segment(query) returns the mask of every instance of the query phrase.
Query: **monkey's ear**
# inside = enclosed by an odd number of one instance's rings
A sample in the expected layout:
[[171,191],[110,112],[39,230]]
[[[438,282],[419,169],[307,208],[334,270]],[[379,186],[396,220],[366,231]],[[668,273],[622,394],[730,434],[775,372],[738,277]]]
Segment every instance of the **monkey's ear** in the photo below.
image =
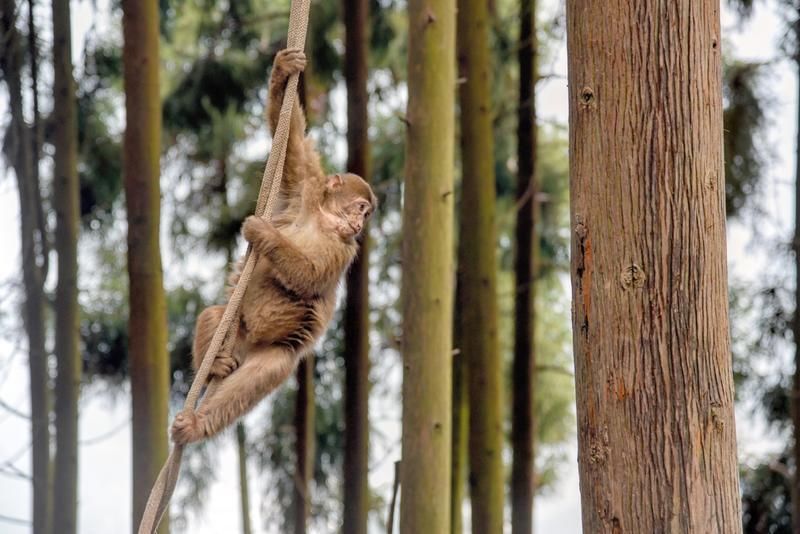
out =
[[343,185],[344,183],[343,177],[338,173],[328,176],[328,185],[327,183],[329,189],[333,190],[337,189]]

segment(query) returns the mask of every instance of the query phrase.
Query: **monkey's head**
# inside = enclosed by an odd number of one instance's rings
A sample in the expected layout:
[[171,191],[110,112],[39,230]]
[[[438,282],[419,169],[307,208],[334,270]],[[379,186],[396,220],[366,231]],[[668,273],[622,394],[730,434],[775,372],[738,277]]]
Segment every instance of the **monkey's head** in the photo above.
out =
[[362,178],[354,174],[344,173],[331,175],[327,177],[326,189],[321,208],[327,226],[334,231],[343,239],[351,239],[357,237],[363,229],[366,221],[374,211],[377,205],[377,200],[370,187]]

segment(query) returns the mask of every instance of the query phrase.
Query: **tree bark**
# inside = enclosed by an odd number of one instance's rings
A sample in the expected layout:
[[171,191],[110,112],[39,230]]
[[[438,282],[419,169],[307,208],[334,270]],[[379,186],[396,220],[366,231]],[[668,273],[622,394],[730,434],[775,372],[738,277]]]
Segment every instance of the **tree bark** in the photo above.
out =
[[533,530],[533,508],[535,489],[535,427],[534,404],[535,362],[534,332],[535,316],[535,288],[536,222],[537,211],[536,194],[538,187],[536,176],[537,139],[535,89],[537,77],[536,66],[537,43],[536,28],[536,0],[520,0],[520,29],[518,54],[519,72],[519,97],[517,139],[517,162],[518,166],[517,193],[518,210],[516,214],[515,237],[515,314],[511,435],[512,460],[511,481],[511,520],[512,534],[531,534]]
[[453,190],[455,55],[455,0],[409,0],[409,30],[407,136],[403,215],[403,242],[402,249],[403,275],[402,298],[404,378],[403,385],[402,493],[400,515],[401,533],[447,533],[450,529],[451,438],[453,263]]
[[503,443],[502,396],[502,362],[499,351],[498,324],[496,241],[496,204],[491,94],[489,84],[491,68],[489,45],[489,14],[487,0],[459,0],[457,21],[459,84],[462,175],[458,256],[458,291],[460,300],[457,317],[460,335],[458,348],[469,369],[467,374],[469,414],[469,481],[472,516],[472,533],[502,533],[504,490],[502,453]]
[[311,353],[299,363],[297,374],[298,380],[298,387],[295,411],[296,446],[296,458],[297,464],[295,476],[294,507],[294,534],[305,534],[308,530],[308,521],[310,514],[310,489],[314,474],[316,435],[315,430],[315,416],[314,367],[315,355]]
[[[347,274],[347,290],[344,321],[345,394],[344,399],[345,416],[343,473],[344,489],[343,534],[366,534],[369,505],[368,469],[369,449],[369,422],[368,418],[369,382],[369,254],[369,227],[362,232],[360,253]],[[344,0],[345,52],[344,72],[347,89],[347,137],[348,151],[347,170],[369,180],[368,100],[367,77],[368,0]]]
[[[161,129],[161,105],[159,92],[158,7],[156,0],[123,0],[123,26],[124,38],[123,55],[127,121],[124,139],[124,179],[128,224],[128,261],[130,304],[129,330],[130,334],[129,351],[132,399],[133,471],[133,519],[134,531],[141,517],[149,491],[166,457],[168,446],[166,429],[168,424],[169,363],[166,349],[167,335],[166,305],[162,279],[162,268],[159,244],[160,205],[159,164]],[[164,521],[158,532],[168,532],[168,525]]]
[[727,306],[719,0],[640,2],[633,0],[567,0],[569,73],[573,318],[580,475],[584,532],[741,532],[732,371]]
[[46,262],[41,253],[41,245],[45,240],[37,221],[37,213],[41,209],[37,204],[39,184],[33,171],[34,159],[31,151],[30,130],[24,120],[21,76],[23,59],[23,49],[20,35],[15,25],[16,13],[14,0],[2,0],[0,12],[0,29],[5,37],[0,45],[0,68],[8,89],[9,99],[8,104],[11,117],[9,124],[11,143],[6,147],[17,178],[20,208],[20,224],[22,271],[25,294],[23,317],[28,343],[30,392],[32,485],[33,501],[32,506],[33,534],[49,534],[51,514],[51,493],[49,413],[50,409],[49,390],[48,355],[45,347],[46,331],[44,314],[45,300],[43,285],[43,266]]
[[246,427],[241,419],[236,426],[237,445],[239,469],[240,499],[241,510],[242,530],[242,534],[252,534],[252,526],[250,514],[250,506],[249,491],[247,471],[247,446]]
[[53,2],[54,122],[54,204],[56,215],[55,248],[57,255],[58,279],[55,301],[55,349],[57,364],[57,374],[55,388],[55,413],[56,445],[54,479],[53,524],[59,533],[74,534],[77,529],[78,475],[78,403],[80,391],[81,367],[79,348],[78,270],[77,253],[79,217],[79,189],[77,169],[77,119],[75,89],[72,71],[70,15],[69,2]]

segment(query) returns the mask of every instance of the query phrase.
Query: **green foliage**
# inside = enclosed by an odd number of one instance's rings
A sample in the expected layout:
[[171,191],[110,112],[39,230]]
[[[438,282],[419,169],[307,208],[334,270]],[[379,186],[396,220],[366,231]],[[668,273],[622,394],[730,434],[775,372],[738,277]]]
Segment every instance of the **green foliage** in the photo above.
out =
[[765,110],[769,103],[760,87],[763,77],[764,64],[734,62],[726,65],[724,72],[724,97],[725,105],[723,114],[724,128],[724,162],[726,193],[726,205],[728,216],[736,216],[757,190],[762,177],[764,168],[768,162],[765,145],[761,142],[767,124]]
[[749,18],[752,14],[755,4],[755,0],[728,0],[728,4],[737,11],[737,13],[741,19]]
[[121,132],[119,128],[120,117],[117,113],[124,100],[120,91],[122,70],[121,49],[113,43],[98,41],[86,41],[82,74],[77,80],[77,107],[80,195],[80,213],[84,223],[95,225],[102,223],[106,225],[112,222],[114,205],[122,192]]
[[792,530],[791,513],[791,496],[788,473],[786,469],[787,456],[779,456],[775,458],[767,458],[765,462],[752,468],[743,468],[740,477],[742,496],[743,530],[745,534],[790,534]]

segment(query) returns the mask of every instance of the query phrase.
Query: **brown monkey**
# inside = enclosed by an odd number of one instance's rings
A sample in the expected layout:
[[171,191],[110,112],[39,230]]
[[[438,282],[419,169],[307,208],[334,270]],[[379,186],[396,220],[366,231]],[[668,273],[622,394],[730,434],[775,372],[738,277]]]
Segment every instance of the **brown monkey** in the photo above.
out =
[[[181,444],[196,441],[216,434],[254,406],[289,377],[299,361],[313,346],[323,333],[333,314],[339,280],[357,254],[357,237],[376,206],[376,199],[368,184],[358,176],[351,174],[324,175],[314,143],[305,136],[305,117],[297,102],[293,111],[278,213],[272,222],[253,216],[246,218],[242,230],[243,236],[253,247],[257,262],[242,302],[241,319],[232,357],[215,359],[209,376],[224,379],[216,391],[206,399],[195,414],[183,413],[176,417],[171,430],[173,441]],[[305,69],[305,56],[299,49],[287,49],[277,53],[271,75],[268,117],[274,134],[288,77]],[[193,365],[198,368],[224,312],[224,305],[208,307],[198,316],[193,351]],[[231,277],[231,286],[238,280],[238,272]]]

